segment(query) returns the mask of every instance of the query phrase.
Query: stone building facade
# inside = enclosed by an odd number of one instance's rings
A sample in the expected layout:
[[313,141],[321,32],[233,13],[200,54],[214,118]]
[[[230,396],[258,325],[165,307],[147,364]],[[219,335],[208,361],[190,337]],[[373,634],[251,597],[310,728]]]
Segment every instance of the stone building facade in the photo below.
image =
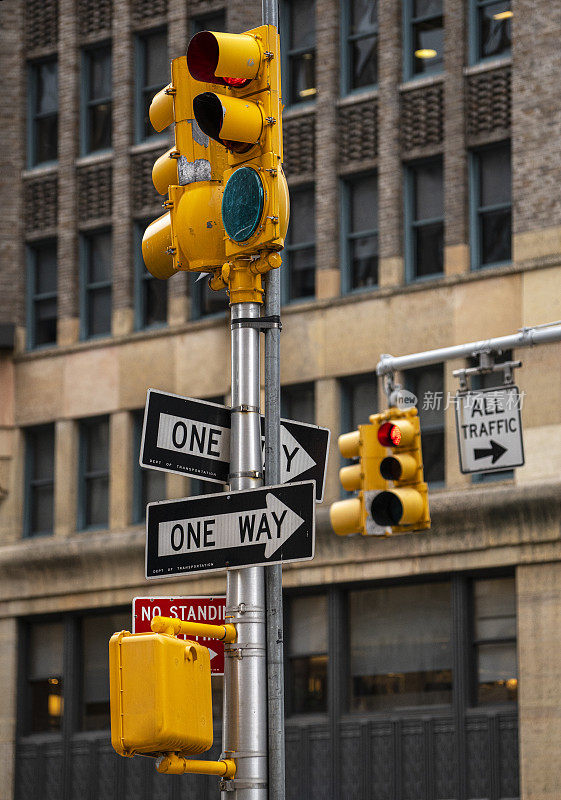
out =
[[[337,538],[329,527],[328,505],[339,497],[337,436],[384,406],[384,392],[374,373],[381,353],[402,354],[513,333],[521,328],[561,319],[561,82],[561,7],[543,0],[369,0],[288,0],[282,3],[285,163],[293,210],[283,275],[282,381],[285,415],[331,428],[332,442],[324,504],[318,508],[315,560],[285,567],[288,797],[554,800],[560,793],[561,503],[561,347],[554,344],[505,355],[524,361],[515,378],[523,394],[526,466],[488,479],[460,473],[451,398],[459,387],[452,371],[467,365],[461,360],[402,377],[419,398],[433,521],[431,532],[383,539]],[[223,573],[147,583],[144,578],[143,502],[206,491],[182,476],[145,476],[138,466],[139,422],[148,387],[228,403],[230,383],[228,305],[182,274],[157,287],[147,279],[138,255],[141,228],[161,210],[150,180],[152,163],[168,147],[168,136],[153,137],[145,128],[145,97],[163,83],[161,63],[184,53],[189,35],[208,26],[238,32],[260,24],[258,0],[10,0],[0,4],[0,60],[4,85],[0,239],[0,633],[5,692],[0,714],[1,798],[218,797],[215,779],[158,777],[149,759],[123,760],[113,754],[107,732],[106,661],[100,655],[108,632],[128,625],[133,596],[222,594],[226,586]]]

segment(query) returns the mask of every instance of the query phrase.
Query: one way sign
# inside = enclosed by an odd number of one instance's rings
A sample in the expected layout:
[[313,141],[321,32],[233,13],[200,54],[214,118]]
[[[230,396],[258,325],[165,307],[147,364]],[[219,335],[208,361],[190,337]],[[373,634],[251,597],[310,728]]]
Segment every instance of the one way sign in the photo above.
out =
[[311,559],[314,554],[315,488],[313,480],[297,483],[152,503],[147,505],[146,578],[155,578],[235,567],[272,564]]
[[520,411],[520,396],[517,386],[506,386],[458,393],[456,397],[456,425],[461,473],[491,472],[509,469],[524,465],[524,457]]
[[[141,466],[180,474],[222,484],[229,483],[231,409],[224,406],[209,402],[148,389],[140,454]],[[281,472],[280,479],[283,483],[310,480],[316,481],[316,500],[321,503],[323,496],[330,432],[327,428],[289,420],[281,419]],[[264,449],[264,418],[261,417],[262,443]]]

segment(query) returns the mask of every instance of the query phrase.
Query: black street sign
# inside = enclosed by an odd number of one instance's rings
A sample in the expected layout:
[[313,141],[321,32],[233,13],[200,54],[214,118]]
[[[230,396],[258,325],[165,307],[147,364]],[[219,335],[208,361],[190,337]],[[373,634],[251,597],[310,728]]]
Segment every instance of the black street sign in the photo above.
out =
[[147,504],[146,579],[159,578],[221,569],[273,564],[312,559],[314,555],[315,533],[315,488],[313,480],[296,483]]
[[[162,470],[222,484],[228,483],[230,447],[231,408],[209,402],[148,389],[140,453],[140,466]],[[316,484],[316,501],[322,502],[330,436],[330,431],[326,428],[290,420],[281,419],[281,483],[288,483],[314,480]],[[264,449],[264,417],[260,418]]]

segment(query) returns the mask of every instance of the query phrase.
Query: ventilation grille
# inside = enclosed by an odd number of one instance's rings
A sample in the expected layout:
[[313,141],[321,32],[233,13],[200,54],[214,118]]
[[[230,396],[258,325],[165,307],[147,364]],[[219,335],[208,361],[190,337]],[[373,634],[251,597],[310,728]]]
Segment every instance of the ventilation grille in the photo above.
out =
[[419,148],[436,146],[442,144],[444,123],[443,115],[444,97],[443,84],[438,84],[403,93],[401,99],[400,138],[401,148],[404,153]]
[[77,11],[78,15],[80,35],[84,37],[105,33],[109,34],[111,30],[112,20],[113,0],[78,0],[78,7]]
[[347,106],[340,108],[338,118],[339,140],[339,162],[342,167],[357,161],[372,160],[377,157],[378,143],[377,102],[374,98],[368,101]]
[[143,216],[146,212],[153,213],[162,204],[163,198],[155,191],[152,181],[152,167],[157,158],[160,154],[159,151],[150,151],[142,153],[136,154],[132,156],[132,186],[133,196],[132,200],[133,208],[133,214],[136,216]]
[[25,7],[25,41],[27,50],[53,48],[57,48],[58,30],[58,0],[26,0]]
[[167,15],[167,0],[152,0],[149,2],[146,0],[133,0],[132,5],[132,20],[134,25],[138,25],[148,20]]
[[78,170],[77,178],[78,188],[78,210],[80,222],[110,217],[112,212],[112,170],[111,163],[93,166],[83,167]]
[[299,175],[313,173],[315,166],[315,114],[299,117],[283,121],[283,135],[284,169],[287,176],[292,177]]
[[510,129],[511,119],[511,71],[510,66],[469,77],[467,89],[467,135],[472,138]]
[[26,233],[31,235],[49,231],[52,232],[57,227],[57,176],[26,181],[24,185],[24,204],[26,227]]

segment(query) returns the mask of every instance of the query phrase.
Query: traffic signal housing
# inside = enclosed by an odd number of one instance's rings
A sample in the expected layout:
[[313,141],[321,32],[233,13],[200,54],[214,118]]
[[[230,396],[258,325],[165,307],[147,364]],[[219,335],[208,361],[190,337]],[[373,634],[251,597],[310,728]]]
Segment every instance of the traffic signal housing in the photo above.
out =
[[226,254],[228,258],[253,255],[282,249],[288,225],[289,213],[289,199],[287,183],[282,168],[282,114],[280,68],[280,40],[276,27],[264,25],[240,34],[201,31],[191,39],[187,53],[188,70],[194,79],[212,84],[212,90],[199,93],[193,100],[194,117],[201,130],[228,151],[228,166],[224,175],[224,192],[221,211],[226,237]]
[[210,87],[193,79],[188,71],[186,55],[171,61],[171,83],[154,96],[149,112],[152,125],[159,133],[174,122],[174,146],[156,160],[152,172],[152,180],[157,193],[169,196],[164,203],[165,213],[149,225],[143,236],[142,248],[145,264],[150,273],[159,279],[167,279],[180,270],[203,272],[212,272],[221,268],[225,261],[225,233],[221,215],[224,171],[227,165],[225,150],[201,132],[194,122],[193,100],[196,95]]
[[387,452],[378,439],[378,425],[375,417],[370,417],[372,423],[359,425],[357,430],[341,435],[338,440],[338,446],[342,456],[351,459],[358,459],[357,463],[342,468],[339,473],[341,484],[346,491],[358,491],[358,496],[336,502],[330,507],[330,520],[335,533],[339,535],[347,535],[355,533],[367,534],[373,532],[368,504],[373,494],[386,489],[387,482],[380,474],[380,464]]
[[157,756],[163,753],[200,754],[211,748],[213,740],[210,657],[209,650],[196,642],[182,640],[167,634],[133,634],[122,630],[112,636],[109,643],[111,738],[114,749],[123,757],[138,754]]

